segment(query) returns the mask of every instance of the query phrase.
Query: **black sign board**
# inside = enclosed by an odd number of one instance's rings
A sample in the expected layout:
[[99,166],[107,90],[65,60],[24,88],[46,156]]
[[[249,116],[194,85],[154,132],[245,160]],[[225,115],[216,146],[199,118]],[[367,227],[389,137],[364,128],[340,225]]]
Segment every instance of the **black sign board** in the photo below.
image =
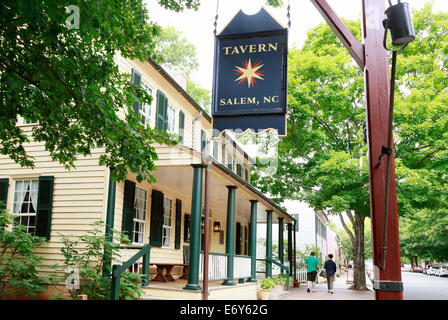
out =
[[215,59],[212,109],[214,136],[218,136],[224,130],[239,130],[243,132],[249,129],[256,133],[269,129],[276,129],[281,137],[286,135],[287,76],[287,29],[283,28],[264,8],[254,15],[246,15],[240,10],[227,26],[215,39]]

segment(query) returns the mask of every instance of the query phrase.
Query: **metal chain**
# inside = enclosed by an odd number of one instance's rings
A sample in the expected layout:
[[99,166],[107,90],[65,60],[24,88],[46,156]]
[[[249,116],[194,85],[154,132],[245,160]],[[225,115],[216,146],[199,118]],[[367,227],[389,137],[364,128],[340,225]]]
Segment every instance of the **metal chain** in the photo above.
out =
[[288,30],[289,30],[291,26],[290,11],[290,1],[288,0],[287,12],[288,24]]

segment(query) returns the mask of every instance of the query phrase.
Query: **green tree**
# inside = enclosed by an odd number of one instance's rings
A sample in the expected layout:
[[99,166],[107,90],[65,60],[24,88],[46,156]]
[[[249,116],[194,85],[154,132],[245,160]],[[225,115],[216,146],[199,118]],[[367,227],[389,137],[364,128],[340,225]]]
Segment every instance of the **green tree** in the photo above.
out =
[[413,20],[417,38],[399,57],[397,72],[398,79],[395,115],[395,133],[397,142],[395,148],[397,168],[397,188],[398,208],[400,216],[400,240],[402,253],[410,258],[443,261],[448,259],[448,123],[448,44],[448,13],[434,12],[432,2],[428,2],[422,9],[413,13]]
[[186,91],[196,102],[208,112],[211,104],[211,92],[203,87],[199,84],[191,80],[191,75],[198,69],[199,63],[196,54],[196,47],[187,40],[182,37],[182,32],[171,26],[162,29],[160,33],[157,37],[157,41],[156,50],[162,58],[161,64],[168,69],[172,71],[181,71],[185,73],[187,77],[187,84]]
[[[339,230],[336,232],[340,241],[343,253],[345,258],[350,260],[354,260],[353,251],[353,243],[352,239],[354,236],[352,223],[348,222],[344,228],[345,230]],[[371,223],[370,219],[366,219],[364,227],[364,240],[365,248],[364,257],[367,261],[367,259],[373,259],[372,252],[373,251],[372,244]]]
[[[110,299],[111,293],[112,281],[111,277],[104,277],[102,272],[106,270],[111,273],[111,262],[114,264],[121,263],[120,246],[120,242],[130,242],[123,232],[113,231],[114,237],[114,241],[110,242],[104,232],[105,223],[101,221],[93,223],[93,229],[80,236],[73,236],[61,235],[63,246],[60,250],[64,257],[64,263],[60,268],[60,273],[66,274],[59,279],[66,283],[70,281],[68,288],[70,295],[74,300],[79,295],[87,295],[89,300],[106,300]],[[120,279],[120,298],[130,300],[136,297],[140,297],[143,292],[141,288],[141,281],[143,275],[131,272],[124,272]],[[74,281],[73,273],[67,273],[67,270],[78,270],[79,284]]]
[[[365,114],[363,77],[328,26],[322,25],[311,30],[303,48],[290,51],[289,70],[289,94],[288,137],[279,144],[279,163],[277,176],[264,177],[256,172],[254,176],[262,190],[278,197],[278,201],[288,198],[305,200],[315,209],[339,215],[345,211],[353,228],[352,244],[355,268],[354,287],[362,288],[365,282],[364,269],[364,220],[370,214],[368,174],[364,128]],[[448,102],[448,49],[447,13],[433,13],[432,4],[428,3],[422,10],[414,12],[414,23],[418,38],[399,57],[395,113],[394,138],[398,210],[400,216],[402,253],[426,258],[446,260],[446,244],[448,225],[447,215],[448,175],[448,122],[446,117]],[[348,22],[349,29],[360,39],[360,23]]]
[[188,76],[187,81],[187,91],[196,102],[208,113],[210,113],[211,101],[211,94],[210,90],[204,89],[206,88],[201,87],[201,85],[192,80]]
[[172,26],[168,26],[161,29],[160,33],[157,37],[156,50],[161,57],[161,64],[171,70],[181,70],[188,74],[189,74],[197,70],[199,63],[196,56],[196,47],[192,44],[182,37],[182,32]]
[[[364,141],[363,126],[365,122],[365,111],[363,95],[363,75],[339,41],[333,31],[324,23],[310,31],[302,49],[294,49],[289,51],[288,98],[288,136],[281,141],[278,148],[278,171],[275,176],[264,176],[256,172],[253,176],[261,190],[276,196],[279,203],[285,199],[299,199],[305,201],[316,210],[323,210],[330,214],[346,213],[354,227],[352,243],[355,267],[354,288],[365,289],[364,256],[364,225],[365,217],[369,216],[369,200],[367,155],[367,147]],[[356,37],[361,38],[359,22],[345,21]]]
[[[24,144],[31,139],[20,127],[14,125],[18,115],[40,124],[32,129],[32,140],[45,142],[45,146],[51,157],[69,168],[73,168],[77,155],[90,155],[93,149],[102,148],[106,152],[100,158],[99,164],[114,168],[113,177],[118,180],[124,179],[129,172],[136,173],[138,181],[145,180],[154,181],[151,171],[155,169],[154,162],[157,157],[153,146],[154,142],[173,144],[175,140],[165,133],[149,128],[144,128],[131,108],[136,98],[143,102],[148,102],[152,99],[144,90],[132,84],[129,74],[120,73],[114,59],[118,54],[126,58],[146,61],[149,56],[160,62],[155,52],[155,40],[161,28],[149,20],[148,12],[142,0],[126,0],[118,2],[110,0],[74,1],[63,0],[27,1],[5,0],[0,4],[0,67],[0,101],[2,106],[0,116],[0,152],[23,166],[34,167],[34,160],[25,150]],[[200,2],[196,0],[162,0],[158,2],[167,8],[178,11],[188,8],[196,9]],[[126,119],[119,119],[118,110],[127,110]]]
[[16,224],[12,215],[8,214],[4,209],[0,209],[0,300],[13,292],[27,296],[35,296],[40,292],[45,291],[45,284],[48,280],[48,277],[39,274],[39,269],[43,267],[42,258],[34,253],[35,248],[39,247],[46,239],[38,237],[26,232],[25,227]]

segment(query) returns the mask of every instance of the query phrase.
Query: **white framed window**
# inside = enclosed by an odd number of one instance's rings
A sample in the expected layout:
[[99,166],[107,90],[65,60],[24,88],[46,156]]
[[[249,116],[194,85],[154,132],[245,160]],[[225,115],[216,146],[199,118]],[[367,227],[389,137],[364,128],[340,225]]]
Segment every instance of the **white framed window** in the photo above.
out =
[[[142,124],[147,128],[151,123],[151,104],[145,103],[141,103],[139,109],[139,116],[140,114]],[[142,81],[141,85],[146,92],[150,95],[152,96],[152,90],[148,85],[143,82]]]
[[40,123],[38,121],[34,122],[25,118],[23,118],[22,123],[24,125],[36,125]]
[[169,133],[175,133],[175,110],[172,106],[168,105],[167,112],[167,130],[165,130]]
[[227,154],[227,164],[228,170],[229,168],[232,172],[233,170],[234,164],[233,160],[233,156],[231,154]]
[[17,180],[15,183],[14,195],[13,204],[13,212],[12,212],[15,217],[15,222],[20,225],[24,226],[26,228],[26,232],[33,234],[35,233],[36,222],[37,202],[38,194],[39,180],[34,180],[31,179],[27,180]]
[[163,220],[162,241],[162,247],[170,248],[171,244],[172,224],[172,203],[173,203],[172,199],[164,197],[163,212]]
[[147,197],[147,190],[137,187],[136,186],[135,193],[135,197],[134,206],[136,213],[134,218],[133,239],[133,243],[138,244],[144,244],[144,234],[146,221]]

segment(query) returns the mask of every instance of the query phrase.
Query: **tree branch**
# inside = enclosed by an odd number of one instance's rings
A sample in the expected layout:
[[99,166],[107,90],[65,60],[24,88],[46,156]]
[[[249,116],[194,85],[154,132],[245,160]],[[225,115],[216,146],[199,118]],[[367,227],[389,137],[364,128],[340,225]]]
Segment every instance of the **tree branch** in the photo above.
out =
[[351,212],[350,211],[346,211],[346,214],[353,226],[355,225],[354,217],[353,216]]
[[339,217],[341,221],[343,227],[349,236],[352,243],[353,244],[355,240],[354,237],[353,233],[350,230],[347,226],[341,213],[339,211],[338,213]]

